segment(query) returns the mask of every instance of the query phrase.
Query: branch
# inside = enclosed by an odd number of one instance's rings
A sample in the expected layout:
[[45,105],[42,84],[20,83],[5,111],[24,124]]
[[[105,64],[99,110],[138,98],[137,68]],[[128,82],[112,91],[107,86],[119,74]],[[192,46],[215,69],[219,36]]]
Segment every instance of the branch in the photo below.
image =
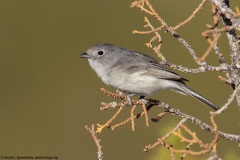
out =
[[[167,113],[171,113],[171,114],[179,117],[183,119],[185,119],[185,118],[192,123],[200,127],[202,130],[210,132],[214,135],[216,135],[217,133],[218,136],[227,140],[233,140],[237,142],[240,146],[240,135],[229,134],[222,131],[216,131],[215,126],[215,128],[203,122],[199,119],[185,113],[184,113],[177,109],[172,108],[171,106],[165,103],[158,100],[151,99],[147,99],[143,100],[141,99],[137,101],[136,100],[132,100],[132,104],[135,105],[139,105],[146,106],[146,110],[134,116],[133,117],[131,112],[131,117],[130,117],[124,121],[114,125],[109,128],[113,129],[126,123],[134,121],[132,120],[135,119],[136,119],[144,115],[146,116],[147,115],[146,112],[150,110],[153,106],[158,106],[164,109],[164,115]],[[112,93],[103,88],[101,88],[101,92],[102,91],[106,94],[115,98],[124,98],[125,96],[122,92]],[[105,124],[109,124],[108,125],[115,119],[113,118],[111,118],[111,121],[109,121]],[[159,119],[159,115],[157,118],[153,119],[154,122]],[[117,109],[119,105],[115,105]],[[112,106],[109,106],[109,108],[112,108]],[[112,104],[114,104],[117,102],[113,103],[112,101]],[[116,113],[115,115],[112,117],[115,117]],[[123,108],[124,106],[120,107]]]
[[212,115],[218,115],[222,113],[223,111],[227,109],[234,99],[238,92],[239,94],[240,90],[240,86],[237,88],[236,88],[230,96],[227,102],[227,103],[224,104],[223,107],[222,107],[218,110],[215,112],[211,112]]
[[98,152],[97,151],[98,155],[98,160],[103,160],[103,156],[102,147],[100,143],[100,140],[97,138],[96,133],[94,127],[94,125],[90,126],[92,127],[90,129],[86,124],[85,128],[91,135],[93,139],[97,146]]
[[165,110],[165,112],[169,112],[170,113],[181,118],[185,118],[192,123],[200,127],[202,130],[211,132],[214,136],[217,133],[219,137],[223,138],[227,140],[233,140],[237,142],[240,146],[240,135],[229,134],[221,131],[218,131],[216,132],[213,127],[201,121],[200,119],[196,118],[184,113],[177,109],[175,109],[171,107],[167,104],[163,102],[161,102],[157,100],[150,100],[149,103],[157,105]]
[[187,23],[188,23],[195,17],[197,13],[199,13],[201,9],[202,9],[204,5],[207,1],[208,0],[203,0],[202,3],[200,3],[198,7],[194,10],[190,17],[179,24],[177,26],[173,27],[173,30],[177,30],[178,29],[182,26],[183,26]]
[[172,64],[172,63],[167,61],[164,61],[160,62],[160,63],[166,66],[170,67],[174,69],[176,69],[183,72],[188,73],[199,73],[209,71],[227,71],[228,69],[228,65],[224,65],[218,66],[217,67],[208,65],[202,66],[199,67],[194,69],[190,68],[184,67],[181,65]]
[[234,13],[228,6],[228,4],[225,4],[224,1],[216,0],[207,0],[214,4],[217,8],[219,13],[221,13],[221,14],[226,16],[226,18],[230,19],[233,24],[237,27],[240,28],[240,19],[236,17]]
[[178,129],[180,129],[178,128],[188,120],[185,118],[183,118],[172,130],[163,137],[156,142],[152,145],[149,145],[145,147],[144,151],[146,151],[146,152],[154,148],[160,144],[163,144],[165,140],[169,137]]

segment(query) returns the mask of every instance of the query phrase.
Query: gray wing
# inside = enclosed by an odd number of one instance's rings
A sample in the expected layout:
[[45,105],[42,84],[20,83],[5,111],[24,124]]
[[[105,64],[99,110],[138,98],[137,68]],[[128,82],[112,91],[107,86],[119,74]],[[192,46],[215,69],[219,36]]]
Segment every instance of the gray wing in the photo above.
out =
[[157,62],[149,62],[147,70],[148,70],[145,74],[150,76],[152,75],[157,78],[162,79],[166,79],[180,81],[188,81],[188,80],[180,76],[176,73],[172,71],[171,70],[166,68]]
[[153,58],[147,55],[137,52],[128,50],[127,55],[127,57],[119,59],[115,65],[111,67],[115,68],[119,68],[117,69],[120,70],[127,72],[131,74],[138,72],[142,72],[142,74],[155,77],[161,79],[166,79],[178,81],[188,81],[187,79],[183,78],[176,73],[166,68],[160,64]]

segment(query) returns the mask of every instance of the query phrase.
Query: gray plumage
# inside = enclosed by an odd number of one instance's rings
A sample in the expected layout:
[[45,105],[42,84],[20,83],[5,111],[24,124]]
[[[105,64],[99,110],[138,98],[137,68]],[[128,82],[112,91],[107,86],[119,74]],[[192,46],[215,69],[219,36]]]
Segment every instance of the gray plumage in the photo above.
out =
[[194,91],[187,85],[185,83],[186,79],[183,78],[174,72],[164,67],[160,64],[153,58],[149,56],[142,53],[121,48],[111,44],[98,44],[89,48],[85,53],[81,54],[80,58],[88,58],[89,63],[92,68],[102,80],[105,84],[109,85],[129,94],[135,94],[143,96],[148,95],[154,94],[159,91],[165,89],[170,89],[174,91],[178,92],[182,94],[191,96],[208,105],[216,110],[219,108],[208,100]]

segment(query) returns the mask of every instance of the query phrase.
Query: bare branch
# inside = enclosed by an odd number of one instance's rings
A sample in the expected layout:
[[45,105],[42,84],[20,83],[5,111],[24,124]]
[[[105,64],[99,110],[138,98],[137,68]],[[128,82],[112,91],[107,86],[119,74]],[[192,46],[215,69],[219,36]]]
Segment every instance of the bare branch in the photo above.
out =
[[188,23],[195,17],[197,13],[199,13],[201,9],[202,9],[204,5],[207,1],[208,0],[203,0],[202,3],[200,3],[198,7],[194,10],[190,17],[179,24],[177,26],[173,27],[173,30],[177,30],[178,29],[182,26],[183,26],[187,23]]
[[157,142],[152,145],[149,145],[145,147],[144,151],[148,151],[152,149],[161,144],[163,144],[163,140],[164,142],[168,137],[172,135],[173,133],[174,132],[183,124],[187,121],[187,118],[183,118],[176,126],[177,127],[175,127],[168,133],[162,138],[157,141]]
[[[211,132],[211,133],[215,135],[216,134],[215,131],[213,127],[205,123],[198,119],[187,114],[183,113],[178,110],[171,107],[167,104],[163,102],[158,101],[154,101],[155,104],[159,104],[157,105],[165,109],[165,112],[168,112],[179,117],[184,118],[185,118],[192,123],[200,127],[202,130]],[[218,136],[227,140],[233,140],[240,144],[240,135],[229,134],[221,131],[217,131]]]
[[215,112],[211,112],[212,115],[216,115],[220,114],[229,107],[229,106],[233,101],[233,100],[238,92],[240,92],[240,86],[237,88],[236,88],[230,96],[227,102],[227,103],[224,104],[223,107],[222,107],[218,110]]
[[102,147],[100,143],[100,141],[97,137],[94,127],[94,126],[93,124],[91,128],[89,128],[86,124],[85,128],[91,135],[93,139],[96,144],[98,150],[97,154],[98,152],[98,160],[103,160],[103,156]]

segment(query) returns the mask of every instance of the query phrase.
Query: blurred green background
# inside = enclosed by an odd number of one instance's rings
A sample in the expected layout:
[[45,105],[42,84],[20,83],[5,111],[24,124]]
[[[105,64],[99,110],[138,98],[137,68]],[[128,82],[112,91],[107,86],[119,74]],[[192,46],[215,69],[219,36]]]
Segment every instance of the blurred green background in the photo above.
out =
[[[152,50],[146,47],[145,43],[149,41],[152,35],[133,35],[132,30],[149,30],[143,27],[145,23],[142,18],[147,15],[136,8],[130,9],[131,1],[120,1],[104,0],[100,1],[80,0],[0,0],[0,109],[0,156],[56,156],[64,160],[92,160],[97,159],[97,149],[89,133],[85,130],[84,126],[98,123],[103,124],[113,115],[114,111],[100,111],[100,102],[110,102],[116,100],[100,92],[101,86],[115,92],[115,89],[105,86],[91,69],[85,59],[80,59],[79,55],[88,49],[91,45],[99,43],[112,43],[126,48],[144,52],[156,58]],[[159,147],[153,151],[146,153],[142,151],[145,145],[152,143],[164,135],[179,122],[179,118],[168,115],[158,123],[150,123],[149,127],[145,126],[144,118],[137,120],[135,131],[131,132],[131,125],[128,124],[113,131],[106,129],[99,135],[103,146],[104,158],[117,160],[126,159],[156,160],[160,158],[169,160],[169,155],[165,148]],[[197,74],[191,74],[179,73],[184,77],[190,80],[189,85],[197,91],[219,106],[224,105],[232,91],[230,87],[219,81],[218,76],[225,74],[208,72]],[[177,31],[192,46],[200,57],[209,46],[200,33],[206,29],[206,23],[212,24],[210,4],[206,4],[201,13],[189,24]],[[152,2],[158,12],[170,26],[174,26],[188,17],[201,1],[153,0]],[[209,124],[209,114],[210,108],[192,98],[168,91],[164,91],[152,97],[163,101],[187,113],[197,117]],[[168,60],[174,63],[193,68],[197,67],[187,50],[178,43],[173,37],[161,31],[163,39],[163,46],[161,50]],[[230,108],[221,115],[216,118],[219,129],[228,133],[240,134],[240,113],[235,101]],[[220,139],[217,151],[223,159],[238,159],[240,152],[235,142]],[[202,131],[197,127],[189,123],[187,124],[207,143],[213,138],[211,134]],[[229,46],[224,35],[220,40],[220,48],[229,63]],[[206,60],[213,65],[219,65],[216,57],[213,53]],[[126,108],[117,121],[122,120],[130,115],[130,109]],[[149,116],[154,117],[162,110],[157,107],[150,111]],[[239,5],[239,1],[231,3],[232,8]],[[156,21],[154,24],[159,25]]]

